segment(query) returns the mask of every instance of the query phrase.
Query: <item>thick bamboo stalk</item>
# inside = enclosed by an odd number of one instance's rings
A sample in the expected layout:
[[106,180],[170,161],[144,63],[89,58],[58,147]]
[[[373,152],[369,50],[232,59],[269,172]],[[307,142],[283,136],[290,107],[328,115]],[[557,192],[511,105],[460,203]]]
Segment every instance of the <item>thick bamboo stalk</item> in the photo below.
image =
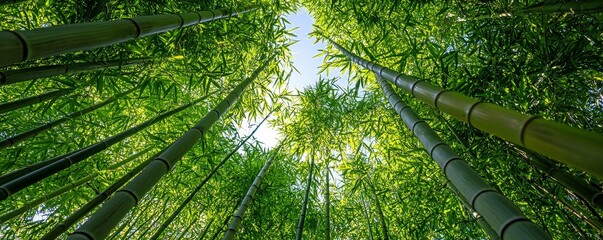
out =
[[133,59],[115,60],[84,63],[78,63],[66,65],[58,65],[42,66],[23,69],[12,70],[0,72],[0,85],[7,85],[21,82],[67,74],[71,74],[115,67],[122,67],[137,64],[141,64],[154,61],[150,58],[135,58]]
[[0,5],[4,5],[13,4],[23,2],[26,0],[2,0],[1,2],[0,0]]
[[256,127],[248,136],[244,139],[228,154],[221,160],[219,164],[215,166],[212,170],[178,207],[159,228],[155,233],[150,239],[154,240],[159,238],[162,233],[172,222],[180,213],[186,206],[194,197],[197,193],[217,172],[230,158],[233,155],[253,136],[262,124],[266,121],[270,114],[268,114]]
[[4,113],[12,111],[18,109],[26,107],[55,98],[63,96],[73,91],[72,89],[61,89],[39,95],[26,98],[6,103],[0,104],[0,113]]
[[468,202],[472,208],[476,210],[497,233],[501,239],[550,239],[550,236],[543,231],[540,227],[525,217],[521,211],[510,201],[505,197],[493,189],[446,144],[428,124],[418,116],[411,108],[404,104],[400,98],[383,78],[377,77],[383,91],[386,97],[394,109],[400,116],[407,126],[420,141],[433,160],[437,162],[448,179]]
[[60,223],[56,225],[47,233],[40,239],[47,240],[56,239],[70,227],[75,224],[78,220],[82,218],[108,198],[122,186],[126,183],[148,165],[155,157],[159,156],[160,153],[157,153],[151,158],[141,163],[108,187],[102,192],[97,195]]
[[302,205],[302,209],[300,215],[296,231],[296,240],[301,240],[303,235],[303,230],[304,226],[308,203],[312,180],[313,180],[313,175],[314,161],[313,150],[310,156],[309,156],[311,159],[309,173],[308,175],[304,198]]
[[91,156],[104,150],[128,137],[129,137],[152,125],[192,106],[204,100],[208,96],[206,96],[172,110],[163,113],[153,118],[122,132],[107,138],[97,143],[88,146],[70,155],[16,179],[0,186],[0,200],[4,200],[13,194],[56,173],[84,160]]
[[333,45],[350,58],[354,62],[372,71],[381,77],[396,85],[406,92],[435,108],[471,125],[476,128],[495,135],[510,142],[578,168],[603,179],[603,134],[586,131],[543,119],[539,117],[526,115],[497,105],[480,101],[455,92],[440,88],[426,81],[402,74],[380,65],[361,58],[348,51],[336,43],[332,41]]
[[193,127],[171,145],[158,157],[153,160],[149,164],[144,170],[98,210],[92,217],[72,234],[68,239],[101,239],[106,237],[109,233],[121,220],[129,211],[133,207],[134,207],[159,180],[164,175],[198,142],[203,135],[239,98],[243,92],[268,64],[268,62],[264,62],[262,66],[255,70],[251,76],[243,81],[221,102],[212,110],[207,114]]
[[230,11],[225,9],[178,14],[143,16],[111,21],[82,23],[48,27],[31,30],[0,31],[0,53],[0,67],[29,60],[57,55],[77,51],[97,48],[123,42],[140,37],[164,32],[200,23],[228,17],[244,13],[253,9],[246,9]]
[[471,207],[467,201],[459,192],[454,186],[454,185],[449,182],[448,182],[447,186],[453,191],[455,195],[459,197],[464,208],[470,213],[471,217],[471,218],[476,219],[475,220],[482,229],[491,240],[499,240],[500,238],[494,229],[486,222],[484,218],[480,215]]
[[113,96],[110,98],[102,102],[83,109],[69,114],[64,117],[58,119],[51,122],[45,124],[36,128],[31,129],[25,132],[21,133],[0,141],[0,150],[10,147],[18,143],[33,137],[50,129],[54,127],[64,123],[72,119],[77,118],[94,111],[102,107],[118,100],[124,96],[132,92],[138,88],[136,87],[129,90]]
[[37,198],[14,210],[6,213],[0,216],[0,224],[1,224],[19,215],[24,213],[29,210],[43,203],[60,195],[76,188],[84,184],[97,177],[99,173],[95,172],[88,175],[76,181],[70,183],[60,188],[59,188],[52,192],[41,197]]
[[269,167],[273,161],[276,154],[280,149],[279,146],[272,154],[266,162],[260,171],[252,184],[248,190],[236,213],[233,217],[228,229],[226,231],[224,235],[224,240],[234,240],[237,232],[241,224],[243,217],[256,193],[257,190]]
[[517,15],[522,15],[532,13],[540,13],[544,14],[559,13],[597,13],[603,11],[603,2],[599,0],[582,0],[580,1],[571,1],[555,3],[541,3],[534,5],[515,11],[513,12]]

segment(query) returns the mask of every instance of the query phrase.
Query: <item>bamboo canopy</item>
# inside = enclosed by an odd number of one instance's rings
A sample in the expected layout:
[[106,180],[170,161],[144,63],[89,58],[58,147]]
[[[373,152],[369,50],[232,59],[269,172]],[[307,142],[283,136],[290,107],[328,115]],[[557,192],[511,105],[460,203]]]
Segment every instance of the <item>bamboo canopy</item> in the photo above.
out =
[[267,60],[247,78],[234,88],[229,95],[207,114],[193,127],[168,147],[157,157],[148,164],[139,175],[118,192],[67,239],[104,239],[109,233],[120,221],[146,194],[180,159],[185,154],[198,142],[206,131],[237,101],[244,91],[268,64]]
[[237,211],[233,217],[231,222],[229,226],[224,235],[224,240],[231,240],[235,239],[236,235],[242,221],[244,215],[253,199],[258,187],[265,175],[268,169],[272,163],[276,154],[280,149],[280,147],[277,147],[262,168],[255,179],[251,186],[248,190]]
[[4,113],[12,111],[18,109],[34,105],[35,104],[59,97],[64,96],[73,91],[72,89],[60,89],[54,91],[18,100],[0,104],[0,113]]
[[491,103],[480,101],[450,90],[443,89],[426,81],[399,73],[378,64],[359,57],[348,51],[338,44],[331,41],[334,46],[356,63],[372,71],[380,77],[396,85],[406,92],[435,108],[471,125],[476,128],[495,135],[510,142],[565,163],[576,167],[603,179],[603,135],[579,129],[551,121],[535,116],[526,115]]
[[10,137],[1,141],[0,142],[0,150],[10,147],[18,143],[34,137],[37,135],[66,122],[70,120],[84,115],[94,111],[118,100],[124,96],[129,94],[138,88],[136,87],[113,96],[106,100],[97,104],[91,106],[75,112],[69,114],[64,117],[58,119],[27,131]]
[[136,38],[164,32],[188,26],[241,14],[252,10],[251,7],[239,10],[228,10],[224,9],[177,14],[142,16],[125,19],[101,22],[95,22],[72,24],[28,30],[0,31],[0,53],[0,67],[29,60],[47,57],[82,50],[93,49],[127,41]]
[[0,85],[7,85],[21,82],[67,74],[71,74],[115,67],[122,67],[131,65],[148,63],[154,61],[150,58],[135,58],[133,59],[128,59],[107,61],[103,61],[83,63],[78,63],[66,65],[57,65],[43,66],[21,69],[5,71],[0,72]]
[[522,212],[510,201],[500,193],[496,191],[492,188],[463,160],[438,136],[436,132],[409,107],[403,103],[403,102],[393,89],[383,78],[376,76],[386,97],[396,112],[400,116],[407,126],[420,141],[433,160],[437,162],[444,172],[445,175],[458,191],[461,195],[461,198],[467,199],[472,209],[475,209],[497,233],[501,239],[551,239],[551,237],[538,226],[524,216]]
[[91,156],[104,150],[128,137],[129,137],[154,124],[165,119],[198,103],[207,98],[206,96],[174,109],[163,113],[153,118],[122,132],[107,138],[96,143],[81,149],[70,155],[53,162],[34,171],[0,186],[0,200],[5,200],[11,195],[52,175],[86,159]]

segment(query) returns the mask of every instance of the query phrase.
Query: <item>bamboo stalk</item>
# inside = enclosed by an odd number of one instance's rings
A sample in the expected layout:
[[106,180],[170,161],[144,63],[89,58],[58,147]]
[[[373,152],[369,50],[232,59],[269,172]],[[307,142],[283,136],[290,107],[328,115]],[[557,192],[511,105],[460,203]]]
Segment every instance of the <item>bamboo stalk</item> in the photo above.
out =
[[0,67],[29,60],[57,55],[82,50],[93,49],[127,41],[133,39],[201,23],[224,18],[244,13],[253,10],[249,8],[244,9],[231,11],[224,9],[178,14],[162,15],[142,16],[125,19],[102,22],[95,22],[71,24],[41,28],[32,30],[26,30],[4,31],[0,32],[0,53]]
[[18,109],[26,107],[52,99],[64,96],[73,91],[72,89],[61,89],[35,96],[30,97],[6,103],[0,104],[0,113],[4,113],[12,111]]
[[433,160],[437,162],[447,178],[468,202],[472,208],[476,210],[497,233],[501,239],[552,239],[540,227],[525,217],[521,211],[510,201],[505,197],[493,189],[470,167],[438,136],[436,132],[409,107],[403,103],[400,98],[383,78],[376,76],[386,97],[391,105],[415,136],[417,136]]
[[18,3],[26,1],[24,0],[2,0],[4,1],[0,1],[0,5],[6,5]]
[[461,201],[460,201],[463,207],[469,212],[470,212],[471,218],[475,219],[475,220],[482,229],[491,240],[499,240],[500,238],[495,230],[486,222],[484,218],[471,207],[467,201],[459,192],[449,180],[447,185],[453,192]]
[[127,91],[117,94],[102,102],[83,109],[69,114],[63,117],[58,119],[35,128],[29,130],[25,132],[21,133],[0,141],[0,150],[13,146],[18,143],[34,137],[54,127],[64,123],[72,119],[77,118],[94,111],[109,104],[118,100],[124,96],[132,92],[139,87],[135,87]]
[[66,65],[55,65],[34,67],[30,68],[13,70],[0,72],[0,85],[6,85],[43,78],[51,77],[61,75],[92,71],[101,69],[105,69],[113,67],[121,67],[152,62],[152,58],[135,58],[131,59],[105,61],[82,63],[78,63]]
[[267,60],[257,69],[253,72],[251,76],[239,84],[228,96],[206,115],[193,127],[167,148],[164,151],[160,156],[151,161],[147,167],[136,177],[106,203],[85,223],[74,232],[68,239],[101,239],[106,237],[110,232],[139,200],[159,181],[161,177],[167,173],[182,157],[186,153],[196,144],[203,135],[239,98],[243,92],[268,64]]
[[208,97],[206,96],[172,110],[163,113],[151,119],[117,134],[81,149],[70,155],[60,159],[50,164],[0,186],[0,200],[4,200],[13,194],[56,173],[84,160],[91,156],[104,150],[128,137],[129,137],[152,125],[192,106],[202,101]]
[[244,139],[228,154],[221,160],[219,164],[215,166],[212,170],[201,182],[188,196],[179,206],[159,228],[155,233],[150,239],[154,240],[159,238],[162,233],[172,222],[180,213],[184,208],[193,198],[197,193],[217,172],[230,158],[233,155],[253,136],[262,124],[266,121],[270,114],[268,114],[256,127],[248,136]]
[[252,184],[248,190],[246,195],[241,203],[239,208],[236,213],[233,217],[228,229],[226,231],[224,235],[224,240],[231,240],[235,239],[236,232],[237,232],[241,224],[243,217],[249,206],[257,190],[269,167],[273,161],[276,154],[280,149],[280,145],[272,154],[266,162],[260,171]]
[[603,11],[603,3],[599,0],[583,0],[579,1],[571,1],[555,3],[541,3],[534,5],[515,11],[514,12],[518,15],[522,15],[532,13],[540,13],[544,14],[559,13],[572,13],[570,14],[579,13],[597,13]]
[[329,168],[329,162],[327,159],[325,174],[326,174],[325,178],[326,182],[325,191],[325,240],[330,240],[331,238],[331,230],[330,221],[331,223],[330,216],[330,192],[329,177],[330,173]]
[[302,208],[299,219],[296,232],[296,240],[300,240],[302,239],[303,231],[305,220],[306,215],[309,196],[311,185],[313,178],[314,159],[313,154],[314,154],[313,150],[310,157],[311,159],[309,173],[308,175],[304,198],[302,205]]
[[369,217],[369,213],[367,207],[366,201],[365,200],[364,195],[365,194],[361,193],[361,199],[363,206],[363,211],[367,225],[368,230],[369,234],[369,240],[373,240],[373,236],[372,229],[370,222],[371,222]]
[[[372,195],[375,200],[375,205],[377,209],[377,212],[379,216],[380,226],[382,231],[383,237],[384,240],[388,240],[389,238],[387,223],[385,217],[385,216],[382,210],[380,201],[376,192],[373,185],[368,180],[367,183],[370,189]],[[364,181],[362,184],[364,189]]]
[[331,41],[334,46],[346,55],[354,62],[372,71],[380,77],[385,79],[401,88],[401,89],[440,111],[447,113],[460,120],[468,123],[478,129],[495,135],[510,142],[576,167],[603,179],[603,134],[586,131],[543,119],[539,117],[526,115],[494,104],[483,102],[449,90],[443,89],[428,82],[413,77],[398,73],[390,69],[359,57],[348,51],[335,42]]

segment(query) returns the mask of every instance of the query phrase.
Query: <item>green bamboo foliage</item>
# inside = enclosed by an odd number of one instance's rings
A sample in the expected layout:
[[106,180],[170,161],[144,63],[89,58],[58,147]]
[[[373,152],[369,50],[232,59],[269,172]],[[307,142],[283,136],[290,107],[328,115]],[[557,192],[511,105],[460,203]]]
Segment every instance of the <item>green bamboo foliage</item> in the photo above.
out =
[[151,58],[137,58],[133,59],[129,59],[83,63],[78,63],[66,65],[58,65],[42,66],[30,68],[5,71],[0,72],[0,85],[6,85],[43,78],[51,77],[61,75],[92,71],[101,69],[105,69],[113,67],[122,67],[139,64],[149,63],[153,61]]
[[314,159],[313,154],[313,152],[310,156],[311,159],[309,172],[305,192],[304,199],[302,204],[302,208],[299,219],[296,232],[296,240],[301,240],[303,235],[303,231],[305,220],[306,215],[309,196],[311,185],[313,178]]
[[197,193],[217,172],[230,158],[233,155],[254,135],[259,128],[267,119],[270,115],[270,114],[264,118],[248,136],[244,139],[228,154],[221,160],[219,164],[215,166],[212,170],[190,194],[168,218],[159,228],[155,233],[150,239],[158,239],[163,232],[179,214],[194,197]]
[[21,133],[0,141],[0,150],[13,146],[18,143],[34,137],[37,135],[66,122],[72,119],[77,118],[94,111],[109,104],[114,102],[131,93],[138,88],[136,87],[129,90],[113,96],[110,98],[102,102],[83,109],[69,114],[64,117],[58,119],[40,126],[36,128],[31,129],[25,132]]
[[153,118],[122,132],[107,138],[96,143],[81,149],[70,155],[53,162],[34,171],[0,186],[0,200],[5,200],[11,195],[50,176],[86,159],[91,156],[104,150],[128,137],[129,137],[152,125],[192,106],[207,98],[206,96],[172,110],[163,113]]
[[0,105],[0,113],[4,113],[12,111],[18,109],[26,107],[52,99],[64,96],[73,91],[72,89],[61,89],[53,91],[47,93],[18,100],[1,104]]
[[427,123],[423,120],[409,107],[404,104],[400,98],[383,78],[377,77],[383,91],[386,97],[394,109],[400,116],[407,126],[419,139],[433,160],[437,162],[448,179],[460,193],[462,198],[467,199],[471,207],[476,210],[497,233],[501,239],[550,239],[550,236],[546,233],[538,226],[524,216],[520,210],[504,196],[493,189],[463,160],[431,129]]
[[164,175],[198,142],[203,135],[239,98],[243,92],[268,64],[267,60],[265,63],[253,72],[251,76],[243,81],[221,102],[212,110],[207,114],[193,127],[167,148],[156,158],[135,178],[106,203],[85,223],[74,232],[68,239],[104,239],[109,233],[129,211],[133,207],[134,207],[159,180]]
[[141,16],[126,19],[102,22],[96,22],[72,24],[30,30],[0,31],[0,53],[0,66],[4,66],[34,59],[58,55],[64,53],[97,48],[123,42],[140,37],[151,35],[205,22],[241,14],[252,9],[244,9],[231,11],[224,9],[216,10],[164,15]]
[[236,213],[233,216],[232,220],[229,226],[224,235],[224,240],[234,240],[237,232],[241,224],[243,217],[256,193],[257,189],[265,175],[269,167],[273,161],[276,154],[280,149],[280,147],[277,147],[262,168],[255,179],[251,186],[248,190]]
[[471,125],[476,128],[495,135],[510,142],[529,149],[567,164],[577,167],[598,177],[603,178],[603,135],[586,131],[543,119],[539,117],[526,115],[494,104],[477,100],[453,91],[443,89],[426,81],[399,73],[373,62],[368,61],[353,54],[331,40],[332,44],[356,63],[372,71],[380,77],[396,85],[406,92],[435,108]]

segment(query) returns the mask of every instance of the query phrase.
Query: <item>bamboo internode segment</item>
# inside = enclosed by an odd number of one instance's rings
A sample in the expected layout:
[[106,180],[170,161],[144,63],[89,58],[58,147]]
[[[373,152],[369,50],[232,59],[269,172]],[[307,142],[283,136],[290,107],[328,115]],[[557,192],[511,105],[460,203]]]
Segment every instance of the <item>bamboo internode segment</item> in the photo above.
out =
[[236,232],[238,231],[244,215],[253,199],[258,187],[263,179],[277,152],[279,151],[280,147],[278,147],[269,158],[260,171],[254,180],[251,186],[248,190],[244,198],[241,203],[239,208],[236,213],[233,217],[231,223],[226,231],[223,240],[231,240],[235,239]]
[[224,9],[177,14],[144,16],[135,17],[127,19],[99,22],[82,23],[27,30],[4,31],[0,32],[0,66],[4,66],[34,59],[52,56],[72,52],[97,48],[123,42],[140,37],[164,32],[175,29],[200,23],[229,17],[247,12],[252,8],[231,11]]
[[14,110],[22,108],[33,105],[37,103],[43,102],[47,100],[63,96],[73,91],[72,89],[61,89],[39,95],[26,98],[6,103],[0,104],[0,113],[5,113]]
[[391,105],[415,136],[417,136],[433,160],[436,161],[446,176],[462,196],[461,200],[466,199],[471,208],[480,214],[502,239],[550,239],[550,236],[543,231],[540,227],[529,220],[523,214],[514,204],[501,194],[493,189],[463,160],[438,136],[436,132],[409,107],[400,98],[389,84],[382,77],[377,77],[385,96]]
[[23,69],[4,71],[0,72],[0,85],[7,85],[25,81],[56,76],[65,74],[69,74],[104,69],[112,67],[120,67],[143,63],[152,62],[152,58],[136,58],[134,59],[129,59],[106,61],[83,63],[78,63],[66,65],[58,65],[42,66]]
[[264,64],[254,71],[251,76],[243,81],[232,90],[230,94],[213,109],[208,113],[194,126],[168,147],[157,157],[152,160],[142,171],[139,175],[127,184],[124,188],[120,190],[106,203],[67,239],[105,239],[109,233],[121,220],[146,194],[161,178],[165,174],[198,142],[206,131],[239,99],[243,92],[268,64],[268,62],[264,62]]
[[158,122],[167,118],[196,104],[208,97],[206,96],[172,110],[163,113],[155,117],[118,134],[112,136],[74,152],[74,153],[57,160],[32,172],[4,184],[0,186],[0,200],[4,200],[13,194],[50,176],[86,159],[91,156],[104,150],[128,137],[129,137]]
[[398,73],[388,68],[361,58],[345,49],[336,43],[332,41],[333,45],[350,58],[354,62],[372,71],[380,77],[385,79],[399,87],[403,90],[440,111],[444,112],[481,130],[492,134],[508,141],[588,172],[603,179],[603,135],[578,129],[534,116],[527,115],[493,104],[480,101],[450,90],[446,90],[420,79]]

